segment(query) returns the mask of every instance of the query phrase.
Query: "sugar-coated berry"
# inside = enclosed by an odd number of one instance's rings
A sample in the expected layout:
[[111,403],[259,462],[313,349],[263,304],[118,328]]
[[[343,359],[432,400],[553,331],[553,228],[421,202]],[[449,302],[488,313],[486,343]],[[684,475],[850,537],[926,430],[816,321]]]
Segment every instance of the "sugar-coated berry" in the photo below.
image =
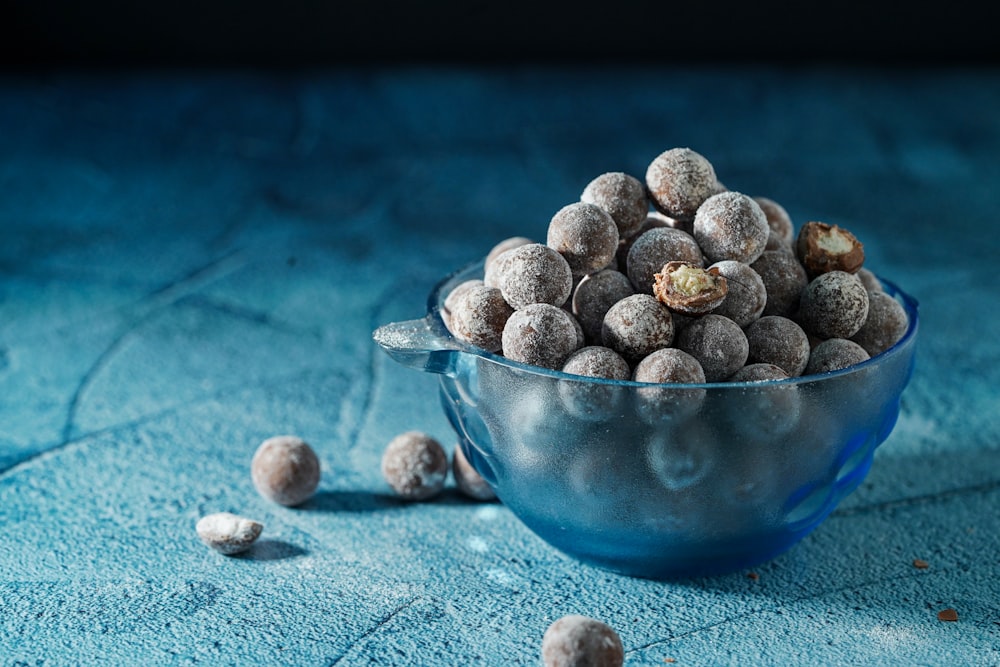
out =
[[627,297],[614,304],[605,315],[602,328],[602,339],[604,345],[616,351],[628,361],[634,363],[656,350],[667,347],[672,343],[674,334],[672,316],[669,310],[651,294],[638,293]]
[[[560,397],[568,412],[582,419],[594,421],[602,419],[617,412],[625,395],[618,387],[601,384],[561,380],[558,386]],[[631,369],[625,359],[612,349],[603,346],[591,345],[580,349],[571,354],[562,368],[563,372],[573,375],[614,380],[628,380],[631,376]]]
[[[657,350],[646,356],[636,365],[633,375],[633,381],[654,384],[702,384],[706,382],[706,377],[699,361],[687,352],[673,347]],[[681,421],[696,413],[704,401],[707,392],[702,388],[688,388],[680,390],[661,387],[650,387],[637,389],[637,412],[642,420],[651,424],[655,424],[667,421]]]
[[645,177],[647,191],[654,206],[669,217],[681,221],[691,221],[704,201],[717,192],[717,178],[712,164],[702,155],[686,147],[671,148],[660,154],[648,165]]
[[694,320],[677,335],[676,348],[686,352],[699,361],[704,373],[706,383],[724,381],[746,364],[749,350],[747,338],[742,329],[732,319],[712,313]]
[[792,252],[785,250],[769,250],[762,253],[750,266],[760,276],[766,291],[766,301],[762,315],[776,315],[790,318],[798,309],[801,294],[809,281],[805,270]]
[[803,374],[809,359],[811,348],[808,336],[801,326],[791,319],[774,315],[765,315],[743,328],[748,342],[748,364],[769,364],[779,367],[788,377],[796,377]]
[[747,364],[736,372],[729,380],[733,382],[762,382],[774,380],[788,379],[790,376],[780,367],[776,365],[768,363],[759,362]]
[[635,231],[629,236],[620,238],[619,248],[616,254],[616,259],[619,271],[627,272],[627,257],[632,245],[642,234],[651,229],[662,227],[677,227],[677,222],[665,215],[657,211],[649,211],[645,219]]
[[608,309],[620,300],[634,293],[633,286],[626,275],[616,270],[606,269],[584,277],[575,287],[571,302],[571,310],[584,332],[586,342],[601,344],[603,320]]
[[703,267],[704,257],[694,237],[682,230],[669,227],[656,227],[648,230],[632,242],[626,261],[626,272],[636,292],[651,294],[655,283],[655,274],[661,271],[664,265],[672,261],[686,262]]
[[[801,414],[801,397],[798,386],[793,384],[754,387],[744,392],[738,403],[727,406],[726,415],[732,426],[742,435],[754,440],[769,441],[789,433],[799,422]],[[765,383],[770,381],[787,379],[789,376],[778,366],[765,363],[753,363],[745,366],[739,370],[730,378],[731,382]]]
[[581,195],[581,201],[596,205],[608,213],[615,222],[621,239],[631,237],[643,223],[649,210],[649,203],[644,185],[639,179],[623,172],[607,172],[597,177],[587,184]]
[[693,234],[708,262],[735,260],[752,264],[764,251],[771,231],[765,215],[758,204],[751,197],[738,192],[728,191],[711,196],[699,208],[693,222]]
[[797,319],[807,333],[822,339],[833,338],[850,338],[859,330],[866,320],[869,307],[869,294],[858,278],[849,273],[837,270],[833,270],[819,275],[812,279],[802,292]]
[[486,501],[494,500],[496,496],[495,492],[488,482],[481,476],[469,462],[462,449],[461,445],[456,445],[452,459],[452,473],[459,491],[465,495],[475,500]]
[[860,345],[850,340],[838,338],[830,338],[819,343],[812,350],[804,374],[811,375],[843,369],[867,360],[871,357]]
[[506,301],[516,310],[537,303],[545,303],[561,307],[568,299],[571,293],[573,282],[572,270],[566,260],[558,251],[545,245],[537,243],[530,243],[513,248],[502,253],[494,260],[484,278],[485,284],[500,289]]
[[876,291],[884,291],[884,287],[880,279],[869,269],[863,266],[854,274],[862,283],[869,292]]
[[776,246],[781,245],[790,248],[794,242],[795,236],[793,223],[786,209],[777,202],[767,197],[755,196],[754,199],[764,213],[770,229],[768,245]]
[[474,287],[483,285],[484,281],[480,279],[470,279],[462,282],[455,286],[447,295],[442,305],[440,313],[443,321],[445,325],[453,334],[451,318],[452,312],[459,301],[466,292]]
[[659,384],[666,383],[701,384],[706,382],[706,378],[703,368],[696,358],[684,351],[677,348],[663,348],[646,356],[637,364],[632,378],[638,382]]
[[607,347],[594,345],[582,348],[572,353],[563,366],[562,371],[570,374],[591,377],[620,380],[628,380],[631,375],[631,369],[623,357],[613,350]]
[[446,452],[439,442],[428,434],[414,430],[399,434],[390,441],[382,454],[381,469],[384,478],[396,494],[403,499],[416,501],[429,499],[439,494],[444,486],[449,469],[449,460]]
[[320,462],[312,447],[297,436],[289,435],[282,435],[269,438],[260,444],[253,457],[251,464],[252,479],[255,487],[260,494],[271,501],[287,506],[297,506],[312,497],[320,481]]
[[536,242],[529,238],[522,236],[513,236],[502,240],[493,246],[488,253],[484,262],[484,269],[487,270],[494,260],[500,255],[508,250]]
[[499,352],[502,347],[502,333],[507,320],[514,311],[504,298],[499,289],[481,284],[465,289],[460,297],[452,305],[449,330],[458,338],[491,352]]
[[724,260],[713,264],[708,269],[716,269],[721,276],[725,278],[727,285],[727,293],[724,300],[712,310],[714,314],[726,316],[742,327],[757,319],[763,314],[767,299],[766,287],[760,275],[746,263],[733,260]]
[[564,257],[574,275],[582,275],[599,270],[607,266],[615,257],[619,241],[618,228],[611,216],[597,205],[584,202],[576,202],[565,206],[555,213],[549,224],[546,243]]
[[578,331],[573,321],[572,315],[563,309],[544,303],[536,303],[524,307],[512,314],[505,325],[502,336],[502,351],[504,356],[519,362],[552,369],[560,369],[568,357],[579,345]]
[[621,640],[616,631],[607,624],[594,618],[574,614],[564,616],[551,624],[545,631],[542,641],[542,660],[545,667],[621,667],[624,662],[624,650]]
[[890,348],[903,337],[909,326],[908,318],[902,305],[886,292],[869,290],[868,294],[869,298],[869,307],[867,316],[863,325],[850,339],[861,345],[869,355],[874,356]]
[[201,541],[207,546],[225,555],[233,555],[247,551],[261,534],[263,526],[260,522],[227,512],[221,512],[203,516],[196,524],[196,531]]

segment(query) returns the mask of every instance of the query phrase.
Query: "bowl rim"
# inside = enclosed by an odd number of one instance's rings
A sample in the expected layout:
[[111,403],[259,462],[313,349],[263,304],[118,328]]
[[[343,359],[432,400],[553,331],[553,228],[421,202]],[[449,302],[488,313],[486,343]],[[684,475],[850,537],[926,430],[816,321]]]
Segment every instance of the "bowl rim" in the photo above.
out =
[[741,390],[816,384],[863,372],[905,352],[914,342],[919,326],[919,304],[916,298],[902,290],[897,283],[873,273],[885,291],[902,305],[908,317],[908,328],[896,343],[882,352],[864,361],[842,369],[820,373],[774,380],[730,382],[682,383],[649,383],[632,380],[620,380],[578,375],[516,361],[456,338],[447,328],[442,317],[441,308],[447,295],[446,286],[458,286],[460,277],[469,276],[465,279],[481,279],[485,260],[481,259],[469,263],[451,272],[437,282],[430,293],[427,303],[427,313],[433,327],[439,335],[448,340],[449,346],[454,352],[472,355],[493,363],[527,373],[563,381],[633,388],[665,388],[675,390]]

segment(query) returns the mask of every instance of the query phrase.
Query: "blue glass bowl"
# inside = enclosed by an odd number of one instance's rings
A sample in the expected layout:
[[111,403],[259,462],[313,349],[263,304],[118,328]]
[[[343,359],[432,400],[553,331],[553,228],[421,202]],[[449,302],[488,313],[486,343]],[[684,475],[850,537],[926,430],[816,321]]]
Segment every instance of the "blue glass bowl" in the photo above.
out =
[[586,563],[627,575],[658,579],[727,573],[765,562],[790,548],[815,528],[867,476],[875,448],[889,436],[899,415],[901,395],[913,372],[918,322],[916,301],[884,279],[885,290],[902,304],[910,320],[905,336],[892,348],[861,364],[840,371],[765,383],[651,384],[588,378],[521,364],[455,339],[447,330],[440,314],[445,297],[459,282],[482,277],[482,262],[448,276],[432,292],[424,318],[388,324],[374,331],[374,340],[396,361],[418,370],[440,374],[440,399],[467,458],[494,489],[499,499],[531,530],[555,548]]

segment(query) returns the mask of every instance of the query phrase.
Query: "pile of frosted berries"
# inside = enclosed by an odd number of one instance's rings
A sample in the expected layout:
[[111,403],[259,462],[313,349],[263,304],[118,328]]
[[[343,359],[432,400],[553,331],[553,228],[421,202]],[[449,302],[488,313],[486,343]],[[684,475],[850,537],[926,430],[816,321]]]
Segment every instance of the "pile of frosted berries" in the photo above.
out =
[[544,244],[521,235],[500,241],[486,256],[483,278],[464,281],[448,294],[441,313],[450,332],[458,339],[516,361],[578,375],[644,382],[692,382],[764,381],[834,371],[867,360],[894,345],[909,327],[906,312],[864,265],[864,247],[849,229],[816,221],[805,222],[796,231],[786,209],[771,199],[729,190],[718,181],[713,165],[702,155],[688,148],[670,148],[648,165],[644,182],[622,171],[599,174],[583,190],[579,199],[552,215]]

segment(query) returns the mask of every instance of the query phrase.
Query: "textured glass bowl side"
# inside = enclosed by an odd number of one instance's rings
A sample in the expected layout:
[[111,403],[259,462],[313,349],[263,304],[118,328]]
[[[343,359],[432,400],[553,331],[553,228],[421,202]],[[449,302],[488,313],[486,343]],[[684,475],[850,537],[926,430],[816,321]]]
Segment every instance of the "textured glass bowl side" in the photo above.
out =
[[777,556],[815,528],[866,476],[875,448],[889,435],[898,415],[900,397],[913,371],[918,304],[889,282],[885,288],[905,307],[911,323],[901,342],[876,358],[843,371],[777,382],[686,385],[653,385],[579,377],[520,364],[452,339],[440,317],[444,298],[459,282],[481,276],[481,263],[448,276],[431,294],[426,318],[387,326],[376,332],[375,339],[400,363],[439,374],[441,403],[471,464],[491,483],[501,501],[541,538],[562,551],[585,562],[629,575],[658,578],[720,573],[751,566]]

